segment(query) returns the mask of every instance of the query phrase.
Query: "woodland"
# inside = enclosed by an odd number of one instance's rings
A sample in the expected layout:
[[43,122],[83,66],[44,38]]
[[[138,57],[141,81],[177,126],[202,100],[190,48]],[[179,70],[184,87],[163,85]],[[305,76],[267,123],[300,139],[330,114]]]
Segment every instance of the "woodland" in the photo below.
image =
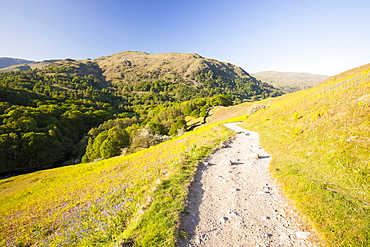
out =
[[212,68],[198,70],[192,79],[196,82],[192,84],[180,78],[168,80],[154,80],[138,75],[134,81],[122,82],[107,79],[98,63],[89,60],[81,61],[67,59],[60,62],[50,64],[42,68],[23,71],[0,72],[0,174],[29,172],[44,168],[92,161],[132,153],[159,143],[184,132],[194,126],[188,126],[185,117],[205,118],[212,106],[228,106],[239,103],[278,95],[282,93],[268,84],[259,81],[252,77],[229,78],[223,71]]

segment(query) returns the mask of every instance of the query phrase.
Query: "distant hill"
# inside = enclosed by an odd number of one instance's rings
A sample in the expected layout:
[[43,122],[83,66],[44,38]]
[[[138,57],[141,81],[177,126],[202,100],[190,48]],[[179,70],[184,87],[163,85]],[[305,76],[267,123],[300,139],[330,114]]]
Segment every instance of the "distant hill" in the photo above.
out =
[[287,92],[291,92],[299,90],[306,89],[310,88],[317,85],[331,76],[313,74],[305,73],[287,72],[265,71],[264,71],[251,74],[257,79],[270,84]]
[[22,64],[26,64],[34,62],[34,61],[24,59],[16,58],[4,57],[0,57],[0,68],[3,68],[8,67],[13,65]]
[[11,65],[0,68],[0,72],[22,71],[26,71],[32,69],[37,69],[42,68],[53,62],[59,61],[61,60],[54,59],[52,60],[47,60],[35,62],[34,61],[30,61],[26,63],[22,63],[16,64]]

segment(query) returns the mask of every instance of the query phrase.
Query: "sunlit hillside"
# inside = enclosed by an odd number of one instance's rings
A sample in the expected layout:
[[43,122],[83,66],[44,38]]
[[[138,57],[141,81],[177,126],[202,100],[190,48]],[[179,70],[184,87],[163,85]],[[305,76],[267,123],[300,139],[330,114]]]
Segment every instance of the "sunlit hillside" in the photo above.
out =
[[218,74],[232,79],[243,77],[250,78],[249,74],[241,68],[232,64],[211,59],[205,58],[195,53],[169,53],[151,54],[144,52],[126,51],[107,56],[101,57],[94,60],[103,70],[108,80],[117,80],[123,82],[137,81],[137,79],[153,81],[154,80],[169,80],[195,82],[195,78],[202,72],[211,70],[214,71],[218,71]]
[[283,96],[272,100],[271,105],[249,116],[242,126],[258,131],[261,136],[262,144],[274,158],[270,168],[275,177],[279,180],[288,196],[293,199],[296,205],[321,234],[329,246],[370,246],[370,196],[369,192],[370,180],[370,63],[330,78],[314,88]]
[[192,179],[196,162],[201,159],[220,143],[231,135],[231,131],[220,125],[210,125],[198,129],[173,140],[131,155],[113,158],[94,163],[89,163],[47,170],[0,180],[0,246],[94,246],[111,245],[117,243],[135,243],[135,246],[174,246],[176,239],[176,228],[179,215],[182,211],[187,189],[187,185]]

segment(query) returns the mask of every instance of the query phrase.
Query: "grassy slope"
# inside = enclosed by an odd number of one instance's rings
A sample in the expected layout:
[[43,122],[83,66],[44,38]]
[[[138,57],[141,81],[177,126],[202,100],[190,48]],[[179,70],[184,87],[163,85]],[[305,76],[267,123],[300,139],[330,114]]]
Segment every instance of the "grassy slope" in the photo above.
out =
[[286,193],[295,201],[297,206],[308,218],[321,234],[329,246],[370,246],[370,197],[369,193],[370,177],[370,64],[334,76],[314,88],[283,96],[273,100],[271,106],[252,115],[242,125],[247,128],[260,132],[262,144],[274,158],[270,168],[275,177],[281,182]]
[[247,102],[245,103],[228,107],[216,107],[210,112],[210,116],[206,119],[207,123],[213,123],[227,120],[231,118],[234,118],[239,117],[238,120],[239,118],[238,122],[244,120],[248,111],[248,108],[253,105],[253,103]]
[[136,246],[174,246],[176,241],[176,228],[178,217],[183,208],[183,203],[187,190],[186,186],[191,180],[197,162],[210,152],[213,148],[232,134],[229,130],[218,124],[203,127],[173,140],[129,156],[118,157],[94,163],[90,163],[42,171],[1,180],[0,185],[0,245],[35,246],[81,246],[108,245],[123,241],[134,241]]

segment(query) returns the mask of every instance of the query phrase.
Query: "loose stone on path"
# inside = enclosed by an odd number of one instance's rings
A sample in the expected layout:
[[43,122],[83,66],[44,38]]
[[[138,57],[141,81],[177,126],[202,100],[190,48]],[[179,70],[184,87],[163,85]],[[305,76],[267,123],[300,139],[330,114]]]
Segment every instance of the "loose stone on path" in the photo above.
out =
[[259,144],[259,137],[257,133],[245,130],[239,127],[234,122],[224,125],[237,132],[235,136],[210,155],[199,167],[190,189],[186,211],[181,217],[180,231],[185,232],[188,237],[184,239],[179,239],[179,247],[210,246],[214,247],[235,246],[293,246],[317,246],[312,240],[316,235],[312,230],[303,227],[298,217],[278,190],[268,171],[270,156]]

